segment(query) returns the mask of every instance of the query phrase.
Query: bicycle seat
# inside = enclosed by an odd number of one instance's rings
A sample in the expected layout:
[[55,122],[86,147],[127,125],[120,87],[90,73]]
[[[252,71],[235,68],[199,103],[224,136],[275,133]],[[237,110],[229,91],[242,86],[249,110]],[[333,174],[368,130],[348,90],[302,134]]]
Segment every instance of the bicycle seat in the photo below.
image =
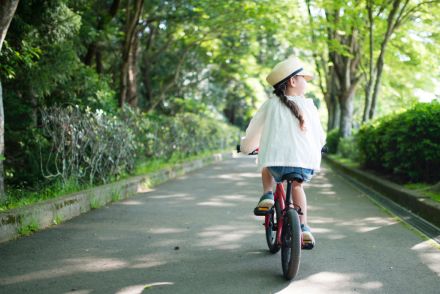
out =
[[291,173],[283,175],[281,179],[282,181],[286,181],[290,182],[295,181],[299,183],[302,183],[304,180],[301,175],[300,175],[297,173]]

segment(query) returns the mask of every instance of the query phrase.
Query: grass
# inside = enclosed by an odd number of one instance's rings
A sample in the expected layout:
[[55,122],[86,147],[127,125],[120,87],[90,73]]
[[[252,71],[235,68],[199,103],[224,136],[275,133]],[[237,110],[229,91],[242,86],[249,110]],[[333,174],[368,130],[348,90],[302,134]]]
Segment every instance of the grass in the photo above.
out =
[[118,191],[113,191],[111,195],[112,201],[115,202],[116,202],[122,199],[122,196],[120,192]]
[[90,200],[90,207],[92,210],[100,208],[100,207],[104,205],[98,200],[99,199],[94,198]]
[[440,193],[432,191],[429,189],[433,186],[425,183],[409,183],[404,185],[405,188],[416,191],[421,194],[432,199],[433,200],[437,202],[440,202]]
[[161,159],[160,160],[156,159],[138,165],[135,171],[135,175],[141,175],[157,171],[161,169],[167,168],[171,168],[177,164],[182,164],[182,163],[198,159],[202,159],[211,156],[215,154],[224,152],[224,150],[219,150],[215,151],[208,151],[195,155],[183,157],[182,155],[174,154],[169,160],[165,160]]
[[[72,193],[78,192],[87,189],[94,187],[88,184],[81,184],[73,180],[64,184],[61,182],[57,182],[49,186],[37,191],[30,191],[22,189],[16,189],[7,191],[7,199],[6,203],[0,204],[0,212],[4,212],[13,209],[60,197]],[[134,174],[130,175],[126,174],[109,182],[114,182],[124,178],[128,178],[132,176],[147,174],[166,168],[170,168],[178,164],[198,159],[202,159],[213,155],[214,154],[224,152],[224,150],[217,150],[215,151],[210,151],[191,156],[184,156],[176,154],[168,160],[150,160],[150,161],[138,164]],[[116,201],[120,200],[121,196],[119,192],[114,192],[112,195],[112,200]],[[92,209],[100,207],[99,203],[91,203]]]
[[[437,202],[440,202],[440,193],[432,191],[429,189],[433,186],[425,183],[408,183],[403,185],[404,188],[408,189],[413,190],[427,197],[428,197]],[[352,159],[345,158],[340,155],[336,154],[330,154],[332,155],[327,155],[327,156],[336,161],[342,164],[352,168],[360,168],[360,164],[351,160]]]
[[338,154],[329,154],[327,156],[336,161],[349,167],[355,168],[359,168],[360,166],[360,164],[348,158],[345,158]]
[[61,223],[62,223],[63,219],[62,215],[56,215],[55,219],[53,220],[53,224],[57,225]]
[[39,227],[38,223],[36,221],[32,221],[31,223],[25,226],[23,226],[18,229],[18,233],[23,236],[27,236],[37,231],[38,231]]
[[6,203],[0,205],[0,212],[1,212],[16,208],[55,198],[64,195],[80,191],[91,187],[90,185],[80,184],[74,181],[70,181],[64,184],[61,182],[57,182],[38,191],[29,191],[22,189],[15,189],[7,191],[8,199]]

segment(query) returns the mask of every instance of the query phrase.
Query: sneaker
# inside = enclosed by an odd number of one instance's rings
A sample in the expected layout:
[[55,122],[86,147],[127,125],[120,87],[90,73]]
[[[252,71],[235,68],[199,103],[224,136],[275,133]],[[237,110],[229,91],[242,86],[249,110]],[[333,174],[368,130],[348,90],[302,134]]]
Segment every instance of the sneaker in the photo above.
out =
[[309,227],[302,224],[301,223],[302,237],[303,244],[302,245],[302,249],[306,249],[309,250],[314,248],[315,244],[315,240],[311,232]]
[[262,197],[261,197],[257,206],[257,208],[271,208],[274,204],[274,197],[273,192],[268,192],[264,193]]

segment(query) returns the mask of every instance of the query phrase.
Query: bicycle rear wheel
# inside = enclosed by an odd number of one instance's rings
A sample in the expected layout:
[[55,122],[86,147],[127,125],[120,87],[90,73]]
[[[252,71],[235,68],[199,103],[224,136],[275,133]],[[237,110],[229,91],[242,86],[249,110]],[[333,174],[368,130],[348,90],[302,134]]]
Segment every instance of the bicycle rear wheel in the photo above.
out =
[[283,274],[286,279],[290,280],[294,278],[298,272],[300,263],[301,249],[301,233],[299,217],[297,211],[293,209],[289,209],[286,213],[282,233],[281,256],[281,260],[282,264]]
[[277,253],[280,249],[280,244],[278,244],[276,239],[278,223],[278,218],[280,214],[280,211],[278,202],[275,202],[275,204],[270,214],[266,215],[266,218],[270,218],[268,219],[268,223],[269,225],[265,228],[266,230],[266,239],[269,250],[272,253]]

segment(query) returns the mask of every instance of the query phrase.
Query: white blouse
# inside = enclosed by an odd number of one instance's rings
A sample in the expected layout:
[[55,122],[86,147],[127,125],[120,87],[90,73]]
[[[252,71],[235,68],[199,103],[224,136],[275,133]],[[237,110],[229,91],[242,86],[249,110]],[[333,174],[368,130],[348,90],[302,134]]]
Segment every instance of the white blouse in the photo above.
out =
[[246,131],[246,136],[241,139],[241,150],[245,153],[250,153],[259,147],[258,164],[260,168],[268,166],[292,166],[312,169],[316,171],[320,170],[321,154],[321,150],[325,143],[326,137],[321,125],[317,109],[314,104],[312,99],[307,99],[301,96],[287,96],[288,100],[293,100],[298,106],[303,115],[305,123],[305,130],[301,130],[299,126],[299,120],[294,116],[289,108],[277,97],[270,98],[259,109],[252,119]]

